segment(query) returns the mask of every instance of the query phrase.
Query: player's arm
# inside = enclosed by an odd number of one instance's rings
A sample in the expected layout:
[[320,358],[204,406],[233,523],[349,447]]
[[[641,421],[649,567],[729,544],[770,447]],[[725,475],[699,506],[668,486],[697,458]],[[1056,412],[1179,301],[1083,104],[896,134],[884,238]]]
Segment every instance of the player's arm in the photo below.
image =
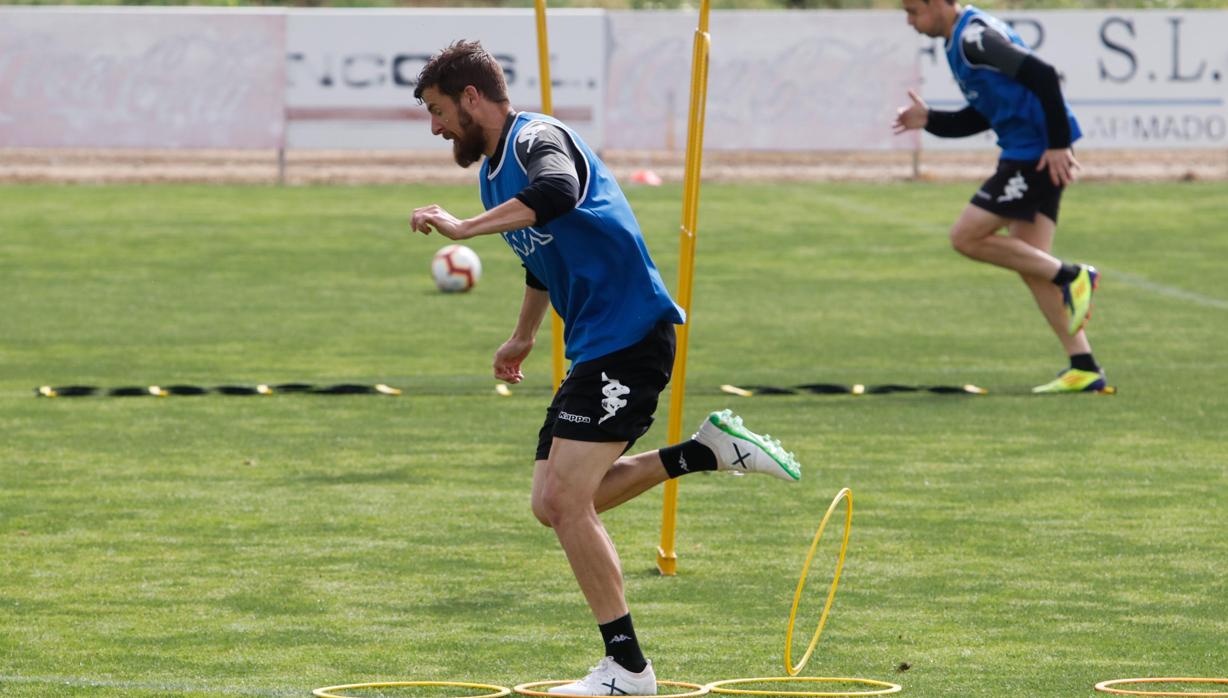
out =
[[[519,383],[524,377],[520,366],[532,350],[537,332],[549,307],[549,296],[545,290],[526,284],[525,292],[516,326],[510,338],[496,351],[493,364],[494,374],[497,379],[512,383]],[[531,277],[532,273],[526,271],[527,277]]]
[[527,138],[523,130],[514,145],[516,158],[524,167],[530,183],[514,197],[534,212],[536,217],[535,225],[543,225],[571,211],[579,204],[584,182],[587,176],[587,165],[581,153],[576,150],[570,138],[563,129],[553,124],[532,124]]
[[909,106],[899,108],[893,128],[896,134],[902,133],[908,130],[923,128],[931,134],[942,137],[963,137],[977,134],[990,128],[990,124],[980,113],[970,106],[958,111],[942,111],[930,109],[923,99],[911,88],[908,92],[911,102]]
[[527,134],[523,130],[514,145],[516,157],[524,166],[531,182],[513,198],[471,219],[459,219],[437,205],[420,208],[413,212],[412,229],[428,235],[433,229],[453,240],[462,240],[481,235],[500,233],[535,225],[543,225],[575,208],[578,204],[586,169],[581,156],[574,149],[569,138],[562,129],[547,123]]
[[415,209],[411,221],[412,230],[426,234],[435,231],[452,240],[463,240],[478,236],[505,232],[533,225],[536,220],[536,214],[519,200],[512,199],[472,218],[460,219],[438,205],[432,205]]
[[513,145],[517,159],[524,165],[530,183],[511,199],[462,224],[470,235],[478,235],[505,232],[535,225],[543,225],[574,209],[579,203],[580,179],[577,173],[577,161],[579,154],[572,151],[570,139],[562,129],[552,124],[546,124],[534,129],[526,138],[524,130]]
[[962,44],[963,54],[972,66],[992,68],[1017,81],[1036,95],[1044,111],[1049,149],[1065,149],[1071,145],[1071,132],[1061,91],[1060,79],[1056,69],[1025,48],[1013,43],[1006,37],[982,22],[974,20],[972,24],[981,31],[966,30]]
[[987,119],[971,105],[957,111],[928,110],[925,128],[926,131],[936,136],[952,138],[965,137],[978,134],[988,130],[991,126]]

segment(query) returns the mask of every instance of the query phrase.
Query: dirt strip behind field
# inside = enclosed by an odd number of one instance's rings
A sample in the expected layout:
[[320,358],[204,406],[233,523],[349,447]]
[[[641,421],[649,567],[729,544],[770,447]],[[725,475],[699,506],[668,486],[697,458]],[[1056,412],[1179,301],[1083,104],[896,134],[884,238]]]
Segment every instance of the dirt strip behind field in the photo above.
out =
[[[449,150],[433,151],[288,151],[281,167],[276,151],[0,149],[0,182],[89,183],[149,183],[166,182],[300,184],[471,183],[476,175],[476,165],[465,171],[452,163]],[[997,155],[987,151],[922,152],[915,162],[913,152],[738,152],[708,151],[703,160],[703,179],[712,182],[848,181],[900,181],[918,178],[933,181],[981,181],[991,174]],[[1228,150],[1133,151],[1083,150],[1077,154],[1083,167],[1080,178],[1095,181],[1183,181],[1228,179]],[[623,183],[632,183],[637,175],[649,170],[665,182],[679,182],[683,176],[683,153],[663,151],[608,151],[602,155]]]

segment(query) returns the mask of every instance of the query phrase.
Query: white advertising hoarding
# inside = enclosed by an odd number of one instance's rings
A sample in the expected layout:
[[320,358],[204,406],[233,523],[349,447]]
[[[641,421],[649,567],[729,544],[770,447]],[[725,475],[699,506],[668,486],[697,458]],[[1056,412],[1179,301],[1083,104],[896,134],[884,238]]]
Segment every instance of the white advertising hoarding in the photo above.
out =
[[[892,136],[890,125],[898,99],[917,81],[916,42],[900,13],[845,11],[793,11],[779,12],[717,11],[710,18],[711,51],[704,146],[711,150],[735,149],[784,150],[908,148],[913,144]],[[697,23],[695,12],[625,12],[609,12],[612,40],[606,108],[606,145],[611,148],[656,149],[685,145],[693,37]]]
[[123,8],[0,8],[0,147],[276,148],[281,143],[283,120],[284,18],[281,13],[244,12],[150,11]]
[[[504,66],[514,107],[540,109],[535,14],[529,9],[249,10],[230,8],[58,8],[0,7],[0,147],[276,148],[440,149],[448,146],[430,133],[425,111],[412,96],[417,74],[430,56],[459,38],[480,39]],[[915,147],[919,134],[892,136],[889,123],[912,85],[936,108],[957,109],[964,103],[946,65],[941,42],[915,34],[900,11],[713,11],[705,147],[711,150],[871,150]],[[1228,12],[1220,10],[1011,11],[1000,14],[1063,75],[1063,89],[1084,130],[1079,148],[1227,148],[1228,137]],[[553,110],[599,149],[683,149],[685,141],[696,12],[549,10]],[[994,148],[992,134],[965,139],[920,138],[924,148]]]
[[[1063,77],[1063,92],[1085,133],[1077,148],[1228,148],[1228,30],[1228,11],[1105,10],[1083,11],[1003,12],[997,16],[1011,24],[1040,57],[1053,65]],[[942,40],[924,40],[921,54],[922,96],[936,109],[959,109],[966,103],[954,82],[946,62]],[[993,137],[988,134],[966,139],[941,139],[925,135],[923,148],[993,147]]]
[[[458,39],[478,40],[499,60],[505,71],[512,105],[519,110],[540,110],[541,100],[535,16],[532,10],[293,10],[288,12],[286,102],[289,116],[288,141],[292,148],[387,148],[424,149],[445,148],[449,145],[430,133],[426,110],[412,97],[418,73],[431,56]],[[604,13],[599,10],[551,10],[548,15],[553,111],[595,148],[602,145],[606,45],[607,39]]]

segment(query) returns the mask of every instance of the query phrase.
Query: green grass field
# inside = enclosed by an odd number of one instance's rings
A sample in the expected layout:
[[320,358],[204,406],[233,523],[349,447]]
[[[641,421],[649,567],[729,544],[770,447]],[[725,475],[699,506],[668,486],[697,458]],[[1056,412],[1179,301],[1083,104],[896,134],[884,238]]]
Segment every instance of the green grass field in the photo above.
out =
[[[549,393],[548,330],[512,397],[496,397],[489,359],[514,324],[524,281],[516,258],[497,237],[473,240],[486,272],[474,293],[450,297],[433,292],[427,265],[442,241],[407,232],[411,208],[437,201],[462,214],[477,212],[476,188],[7,187],[0,197],[0,696],[308,696],[313,687],[364,681],[422,679],[513,683],[578,676],[599,657],[600,639],[552,533],[535,523],[528,509],[532,448]],[[844,577],[824,636],[805,674],[894,680],[908,696],[1091,696],[1094,682],[1128,676],[1225,676],[1228,623],[1227,274],[1223,184],[1083,185],[1068,192],[1056,251],[1065,258],[1096,263],[1105,274],[1089,333],[1118,395],[1034,397],[1028,391],[1064,366],[1064,358],[1018,278],[956,256],[945,237],[972,184],[704,186],[684,424],[688,433],[709,410],[729,406],[794,450],[807,468],[802,483],[700,474],[682,479],[678,577],[655,574],[660,498],[655,490],[603,517],[621,553],[637,629],[660,678],[698,682],[743,676],[779,676],[792,589],[819,517],[841,486],[854,489],[856,510]],[[405,389],[403,397],[306,395],[45,399],[32,395],[38,385],[271,384],[387,383]],[[987,397],[928,394],[736,397],[719,392],[720,383],[787,385],[817,382],[981,385]],[[664,278],[676,285],[678,187],[629,191]],[[839,526],[822,543],[797,632],[808,638],[830,578]],[[664,445],[665,399],[643,447]]]

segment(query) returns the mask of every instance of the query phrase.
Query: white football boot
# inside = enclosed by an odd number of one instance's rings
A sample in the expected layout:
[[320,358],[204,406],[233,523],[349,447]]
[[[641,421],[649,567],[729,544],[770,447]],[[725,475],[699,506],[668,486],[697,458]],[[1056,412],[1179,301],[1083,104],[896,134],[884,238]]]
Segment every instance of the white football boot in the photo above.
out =
[[740,473],[765,473],[790,482],[801,480],[801,466],[791,452],[785,451],[778,441],[765,434],[761,436],[745,427],[740,417],[727,410],[711,413],[692,437],[715,452],[719,470]]
[[632,673],[607,656],[591,669],[589,674],[579,681],[550,688],[548,693],[577,696],[652,696],[657,694],[657,681],[650,660],[642,672]]

